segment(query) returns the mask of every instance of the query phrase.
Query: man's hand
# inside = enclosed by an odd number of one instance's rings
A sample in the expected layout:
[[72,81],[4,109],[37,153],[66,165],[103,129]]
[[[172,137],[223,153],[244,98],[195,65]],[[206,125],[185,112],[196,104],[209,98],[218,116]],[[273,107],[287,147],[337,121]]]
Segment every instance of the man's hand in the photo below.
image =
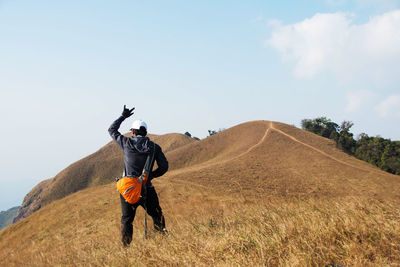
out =
[[131,109],[126,108],[126,105],[124,105],[124,110],[123,108],[122,116],[125,118],[127,118],[134,114],[133,110],[136,108],[134,107]]

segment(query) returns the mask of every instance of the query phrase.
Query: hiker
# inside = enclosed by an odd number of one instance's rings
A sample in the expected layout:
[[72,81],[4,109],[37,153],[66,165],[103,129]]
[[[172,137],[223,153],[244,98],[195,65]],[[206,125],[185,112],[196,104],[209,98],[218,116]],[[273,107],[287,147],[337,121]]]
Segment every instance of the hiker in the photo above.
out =
[[152,171],[154,160],[150,164],[148,179],[142,190],[141,196],[138,202],[134,204],[129,204],[121,194],[120,195],[122,212],[121,227],[122,243],[125,247],[129,245],[132,240],[133,230],[132,224],[135,216],[137,207],[142,206],[153,219],[154,229],[162,233],[167,233],[165,226],[165,220],[161,209],[156,191],[151,182],[152,179],[163,175],[168,169],[168,162],[160,146],[151,141],[146,137],[148,128],[146,122],[139,120],[135,120],[132,125],[131,129],[132,137],[128,138],[121,134],[118,130],[122,122],[133,114],[134,107],[129,110],[124,104],[122,115],[116,120],[112,124],[108,130],[111,137],[123,151],[124,155],[124,166],[123,177],[141,177],[148,155],[153,155],[158,167],[156,170]]

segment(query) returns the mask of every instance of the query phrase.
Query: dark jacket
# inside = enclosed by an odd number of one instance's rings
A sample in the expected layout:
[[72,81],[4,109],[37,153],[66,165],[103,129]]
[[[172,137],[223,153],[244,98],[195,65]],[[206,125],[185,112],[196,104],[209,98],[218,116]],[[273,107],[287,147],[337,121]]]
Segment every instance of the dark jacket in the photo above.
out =
[[[124,171],[123,176],[128,176],[139,177],[142,172],[148,155],[153,147],[155,147],[154,158],[157,163],[158,168],[155,170],[150,172],[148,181],[146,185],[151,187],[151,179],[161,176],[168,171],[168,162],[160,146],[151,141],[148,137],[138,136],[134,136],[130,138],[123,136],[118,130],[121,124],[125,118],[121,116],[117,120],[113,122],[108,131],[113,140],[114,140],[123,151],[124,155]],[[154,161],[150,169],[153,170]]]

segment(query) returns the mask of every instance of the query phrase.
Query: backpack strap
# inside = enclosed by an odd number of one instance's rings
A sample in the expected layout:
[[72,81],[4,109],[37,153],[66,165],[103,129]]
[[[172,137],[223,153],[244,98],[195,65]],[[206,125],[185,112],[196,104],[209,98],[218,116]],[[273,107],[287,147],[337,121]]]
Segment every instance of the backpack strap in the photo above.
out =
[[151,171],[150,169],[154,160],[155,148],[155,144],[154,142],[150,142],[153,143],[153,148],[150,153],[147,157],[142,173],[139,180],[138,179],[138,183],[142,183],[145,177],[148,177],[150,171]]

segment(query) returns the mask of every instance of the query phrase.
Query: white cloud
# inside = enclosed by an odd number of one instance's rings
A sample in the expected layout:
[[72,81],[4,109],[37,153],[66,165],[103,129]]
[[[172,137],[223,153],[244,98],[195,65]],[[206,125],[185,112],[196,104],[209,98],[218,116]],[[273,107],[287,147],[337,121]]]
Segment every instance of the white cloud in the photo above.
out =
[[369,82],[384,83],[393,83],[393,80],[399,80],[400,75],[400,9],[377,16],[371,17],[369,21],[363,24],[353,24],[354,15],[346,13],[317,14],[310,18],[294,24],[280,26],[277,23],[266,43],[278,51],[285,62],[294,62],[294,75],[299,78],[312,78],[322,72],[331,72],[342,82],[364,79]]
[[363,107],[368,106],[375,96],[376,95],[372,92],[367,90],[360,90],[356,91],[352,91],[347,93],[346,96],[347,104],[345,108],[345,112],[351,113],[356,112],[362,109]]
[[389,118],[391,117],[400,118],[400,94],[396,94],[398,95],[392,95],[387,98],[379,103],[375,108],[375,109],[378,113],[378,115],[382,118]]

